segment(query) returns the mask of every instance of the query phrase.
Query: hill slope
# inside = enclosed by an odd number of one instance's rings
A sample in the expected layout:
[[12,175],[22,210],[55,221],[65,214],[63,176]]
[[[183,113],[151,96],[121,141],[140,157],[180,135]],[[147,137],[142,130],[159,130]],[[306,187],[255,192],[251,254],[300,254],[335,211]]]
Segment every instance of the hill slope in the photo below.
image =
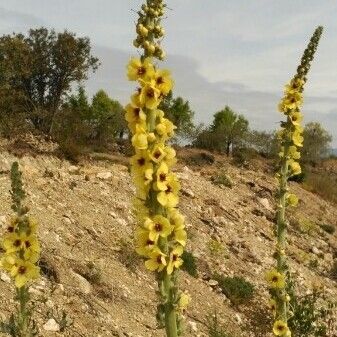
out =
[[[40,224],[39,233],[43,247],[42,264],[44,275],[32,288],[32,295],[37,304],[36,318],[41,327],[52,317],[59,318],[64,309],[74,324],[63,332],[51,332],[42,328],[42,336],[103,336],[164,337],[163,332],[156,329],[155,313],[156,303],[156,283],[153,275],[149,274],[132,251],[133,218],[131,204],[134,189],[123,157],[117,158],[120,164],[109,160],[86,159],[76,166],[49,154],[30,152],[19,159],[28,195],[27,202]],[[195,279],[185,272],[181,273],[181,288],[189,291],[192,296],[192,302],[186,317],[186,336],[206,336],[206,316],[216,310],[234,336],[266,336],[269,329],[268,295],[264,279],[265,271],[273,265],[273,215],[275,182],[267,167],[257,163],[248,169],[240,169],[231,165],[226,159],[218,157],[216,162],[204,167],[179,165],[176,170],[182,182],[181,210],[186,215],[190,240],[187,248],[197,259],[199,276]],[[336,236],[327,233],[314,223],[336,225],[337,211],[335,206],[304,190],[293,182],[291,188],[301,198],[300,207],[292,211],[289,244],[291,270],[296,271],[300,289],[304,292],[314,284],[323,284],[330,298],[337,298],[337,283],[328,277],[337,249]],[[242,276],[255,285],[255,297],[250,303],[234,307],[226,296],[222,294],[212,276],[216,272],[231,276]],[[3,224],[11,216],[9,191],[10,183],[8,172],[10,165],[17,157],[7,151],[7,146],[3,145],[0,157],[0,219]],[[1,273],[0,290],[0,317],[8,316],[13,305],[13,289],[5,274]],[[219,173],[220,168],[225,169],[233,184],[232,188],[215,185],[210,179]],[[300,233],[299,226],[305,224],[310,227],[301,229],[307,233]],[[252,330],[254,325],[260,325],[259,329]],[[185,157],[196,155],[193,151]]]

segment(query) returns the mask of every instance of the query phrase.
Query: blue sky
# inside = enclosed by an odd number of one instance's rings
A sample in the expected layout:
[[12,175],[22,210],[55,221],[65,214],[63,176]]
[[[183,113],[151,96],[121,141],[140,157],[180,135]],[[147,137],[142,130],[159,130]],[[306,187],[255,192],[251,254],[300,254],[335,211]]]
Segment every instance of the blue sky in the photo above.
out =
[[[307,42],[317,25],[323,25],[325,29],[318,51],[311,70],[305,92],[305,102],[303,110],[306,122],[314,120],[322,123],[334,137],[333,147],[337,147],[337,25],[335,18],[337,10],[337,1],[333,0],[272,1],[268,0],[170,0],[167,18],[163,23],[168,34],[163,43],[168,55],[167,66],[171,68],[176,82],[175,94],[180,95],[189,100],[199,122],[209,123],[213,114],[227,104],[250,120],[251,126],[258,129],[275,129],[280,118],[276,108],[285,83],[290,79],[294,72]],[[134,23],[136,16],[132,9],[137,10],[142,1],[136,0],[52,0],[14,0],[8,1],[0,0],[0,34],[25,31],[31,27],[47,26],[59,30],[68,29],[82,36],[89,36],[94,47],[95,54],[101,59],[102,65],[97,73],[91,76],[86,84],[90,94],[102,87],[113,97],[118,99],[125,104],[133,87],[125,79],[125,65],[129,57],[138,53],[130,46],[134,36]]]

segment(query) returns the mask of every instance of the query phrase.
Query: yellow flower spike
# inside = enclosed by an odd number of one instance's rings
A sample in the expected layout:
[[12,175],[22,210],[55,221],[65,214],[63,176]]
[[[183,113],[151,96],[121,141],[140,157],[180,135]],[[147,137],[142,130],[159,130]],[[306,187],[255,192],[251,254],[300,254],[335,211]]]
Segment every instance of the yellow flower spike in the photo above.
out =
[[131,81],[146,80],[153,77],[154,75],[154,68],[152,62],[150,58],[146,58],[143,63],[140,59],[136,58],[132,58],[129,63],[127,67],[127,75],[129,80]]
[[13,266],[10,272],[11,276],[15,279],[15,284],[17,288],[20,288],[27,284],[30,281],[38,278],[39,276],[40,269],[33,263],[29,261],[25,261],[20,259],[16,261],[16,262]]
[[173,81],[171,77],[171,74],[169,70],[164,69],[162,70],[158,70],[155,72],[154,79],[156,88],[158,88],[163,95],[166,95],[172,90],[173,86]]
[[140,100],[141,104],[147,108],[152,110],[157,108],[160,103],[160,92],[153,84],[149,82],[145,82],[144,86],[141,91],[140,98]]
[[276,320],[273,326],[273,333],[277,336],[285,337],[292,336],[288,334],[290,332],[288,327],[286,323],[280,320]]
[[156,271],[160,272],[161,271],[165,268],[167,264],[166,260],[166,256],[165,254],[161,252],[159,248],[155,248],[149,255],[150,260],[145,261],[145,266],[148,270],[152,271]]
[[186,244],[187,238],[187,234],[185,230],[185,221],[184,216],[183,216],[175,209],[173,209],[169,211],[169,219],[170,223],[174,226],[174,240],[183,246],[187,245]]
[[286,201],[289,206],[293,206],[293,207],[297,206],[299,201],[297,196],[294,194],[288,194],[286,198]]
[[168,275],[171,275],[173,272],[176,267],[176,269],[180,268],[183,263],[181,256],[183,253],[183,247],[181,246],[177,246],[170,252],[169,261],[167,265],[167,271]]
[[298,92],[293,92],[295,93],[289,94],[283,99],[282,103],[286,113],[289,111],[291,112],[292,111],[300,108],[303,103],[303,101],[302,94]]
[[150,240],[155,241],[157,241],[159,237],[165,237],[169,236],[172,232],[173,228],[170,223],[168,219],[161,215],[157,215],[152,218],[153,219],[149,219],[145,222],[144,226],[149,230],[149,236]]
[[277,288],[281,289],[284,288],[285,284],[285,276],[277,271],[276,269],[273,269],[266,274],[266,279],[272,288]]

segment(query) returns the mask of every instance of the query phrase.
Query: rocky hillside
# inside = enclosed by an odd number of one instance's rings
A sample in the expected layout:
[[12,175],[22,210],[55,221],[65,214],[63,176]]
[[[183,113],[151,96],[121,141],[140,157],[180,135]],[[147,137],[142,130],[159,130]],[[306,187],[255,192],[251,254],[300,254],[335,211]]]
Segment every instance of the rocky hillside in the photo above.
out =
[[[16,145],[2,142],[0,156],[0,220],[3,227],[11,215],[9,168],[13,160],[19,160],[24,177],[31,213],[40,223],[39,233],[43,248],[41,263],[43,277],[30,289],[36,305],[35,317],[41,328],[41,336],[95,336],[164,337],[163,331],[156,329],[156,283],[153,275],[149,274],[132,249],[133,217],[130,205],[134,191],[128,172],[127,159],[121,156],[89,156],[75,165],[54,155],[53,145],[35,143],[32,139],[28,146],[17,150]],[[268,293],[264,279],[265,271],[273,265],[273,227],[274,207],[273,196],[275,185],[272,170],[265,162],[257,161],[244,168],[233,166],[226,158],[205,156],[195,151],[184,151],[181,155],[183,159],[176,169],[182,183],[181,209],[186,216],[189,238],[188,250],[196,258],[198,277],[192,277],[186,271],[181,272],[181,288],[192,294],[192,303],[186,315],[186,336],[200,337],[207,336],[207,316],[216,310],[219,317],[233,337],[248,336],[268,336],[270,316],[268,305]],[[336,234],[329,234],[319,225],[337,226],[337,207],[302,189],[297,183],[292,183],[291,188],[300,198],[300,206],[291,212],[289,247],[291,269],[295,272],[299,289],[303,293],[311,289],[313,285],[323,287],[329,298],[337,298],[337,284],[330,273],[337,250]],[[254,297],[241,304],[235,303],[222,293],[218,283],[214,278],[215,273],[231,276],[240,276],[254,285]],[[0,289],[0,318],[8,317],[13,307],[13,287],[7,275],[1,272]],[[67,316],[67,323],[61,318],[64,310]]]

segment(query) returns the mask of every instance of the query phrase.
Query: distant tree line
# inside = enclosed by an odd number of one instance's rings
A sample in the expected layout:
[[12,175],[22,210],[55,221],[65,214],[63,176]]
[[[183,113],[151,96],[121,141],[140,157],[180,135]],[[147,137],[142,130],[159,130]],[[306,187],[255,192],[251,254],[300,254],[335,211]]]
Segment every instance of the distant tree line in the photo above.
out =
[[[33,130],[47,135],[59,142],[60,146],[65,152],[76,153],[83,146],[93,144],[103,147],[120,140],[127,141],[129,136],[124,118],[124,109],[118,101],[110,98],[104,90],[99,90],[90,101],[82,84],[87,79],[90,72],[95,72],[99,66],[99,60],[93,55],[89,37],[79,37],[66,30],[59,33],[43,27],[29,30],[27,34],[4,35],[0,37],[0,132],[2,136],[9,137],[22,131]],[[213,121],[207,126],[194,124],[194,113],[188,101],[181,97],[175,97],[171,91],[163,100],[159,108],[165,111],[166,115],[177,127],[175,141],[192,146],[222,153],[228,155],[246,152],[255,152],[270,158],[276,158],[278,151],[276,133],[271,132],[251,130],[247,119],[227,106],[213,115]],[[303,160],[312,163],[327,155],[332,137],[319,123],[308,123],[304,129],[304,147],[302,152]],[[78,89],[74,94],[73,89],[77,83]]]

